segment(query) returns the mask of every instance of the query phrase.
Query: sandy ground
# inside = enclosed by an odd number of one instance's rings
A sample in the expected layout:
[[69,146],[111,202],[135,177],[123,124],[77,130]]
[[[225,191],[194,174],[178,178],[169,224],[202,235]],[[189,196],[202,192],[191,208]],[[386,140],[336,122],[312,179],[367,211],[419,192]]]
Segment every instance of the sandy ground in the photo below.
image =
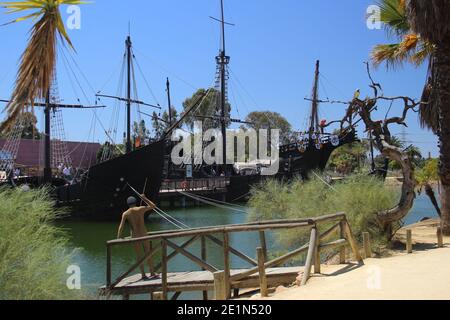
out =
[[[439,249],[436,246],[436,221],[431,221],[407,227],[413,229],[413,237],[416,243],[414,254],[398,253],[394,256],[380,259],[366,259],[364,266],[351,265],[343,266],[323,266],[322,275],[314,275],[306,286],[284,289],[273,295],[268,299],[283,300],[339,300],[343,299],[362,300],[394,300],[398,299],[407,300],[450,300],[450,238],[445,239],[447,247]],[[401,232],[399,238],[401,238],[403,232]],[[257,295],[252,299],[258,299]]]

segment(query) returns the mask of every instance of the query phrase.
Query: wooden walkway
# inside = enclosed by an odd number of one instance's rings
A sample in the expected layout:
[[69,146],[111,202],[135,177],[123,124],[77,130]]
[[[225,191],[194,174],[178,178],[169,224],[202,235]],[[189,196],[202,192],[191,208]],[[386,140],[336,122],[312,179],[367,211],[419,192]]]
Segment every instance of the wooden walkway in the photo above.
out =
[[[208,291],[214,291],[215,300],[226,300],[231,298],[231,291],[237,298],[240,289],[252,289],[259,288],[263,297],[268,295],[268,288],[292,284],[303,270],[301,284],[305,286],[313,271],[316,275],[321,273],[321,254],[326,251],[338,249],[340,253],[340,263],[346,263],[346,246],[350,247],[356,261],[363,263],[358,246],[344,213],[340,213],[312,219],[281,220],[183,230],[165,231],[149,233],[147,237],[136,239],[120,239],[107,242],[107,274],[106,285],[100,288],[100,294],[107,297],[118,295],[126,299],[135,294],[150,294],[155,298],[166,300],[170,293],[174,293],[172,299],[176,299],[184,292],[203,292],[203,299],[208,300]],[[294,230],[310,232],[310,241],[306,244],[270,261],[266,240],[267,232],[279,231]],[[128,270],[113,278],[112,270],[113,248],[126,246],[139,245],[149,243],[150,249],[131,266]],[[232,233],[259,233],[260,246],[255,249],[256,258],[251,257],[232,247],[229,240]],[[202,271],[169,272],[169,263],[175,256],[182,256],[191,263],[195,263]],[[221,253],[223,258],[223,271],[208,262],[207,241],[211,242],[217,246],[214,255]],[[250,269],[232,269],[231,254],[250,265]],[[149,280],[142,280],[141,275],[133,275],[141,264],[150,267]],[[286,267],[286,265],[303,254],[307,254],[305,266]],[[188,250],[196,241],[200,241],[200,255]],[[158,254],[160,263],[156,264],[153,260]],[[323,233],[319,233],[319,228],[326,229]]]
[[[180,293],[183,292],[210,291],[214,291],[214,276],[211,272],[205,271],[195,271],[191,272],[167,273],[167,282],[168,292]],[[161,276],[156,276],[152,278],[148,273],[149,280],[142,280],[142,276],[138,274],[125,279],[115,286],[114,291],[114,295],[132,295],[156,293],[161,291]],[[267,282],[270,287],[276,287],[282,285],[289,285],[294,283],[300,272],[303,267],[287,267],[285,268],[272,268],[266,270]],[[259,288],[260,282],[258,273],[242,281],[235,283],[231,286],[231,290],[255,288]],[[231,276],[239,274],[247,270],[241,269],[230,271]],[[106,287],[101,287],[102,295],[106,293]]]

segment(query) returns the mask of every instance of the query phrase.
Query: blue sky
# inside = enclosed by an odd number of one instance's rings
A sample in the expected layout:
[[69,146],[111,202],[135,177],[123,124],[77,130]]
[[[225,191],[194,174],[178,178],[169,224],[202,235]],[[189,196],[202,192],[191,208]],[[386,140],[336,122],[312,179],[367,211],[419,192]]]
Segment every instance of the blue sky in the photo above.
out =
[[[304,98],[311,92],[315,60],[321,60],[321,97],[339,100],[350,100],[356,89],[360,88],[363,96],[371,93],[368,87],[368,80],[363,62],[369,60],[369,53],[375,44],[389,42],[385,30],[368,30],[366,23],[366,10],[375,0],[319,0],[315,1],[295,0],[225,0],[226,20],[237,25],[227,28],[227,53],[232,56],[231,65],[230,98],[234,117],[244,118],[249,112],[257,110],[270,110],[279,112],[289,120],[296,129],[304,130],[309,107]],[[170,76],[173,104],[181,111],[181,102],[198,88],[210,86],[214,79],[215,59],[220,43],[219,25],[208,17],[219,16],[219,0],[213,0],[132,0],[128,1],[98,0],[91,4],[82,6],[81,30],[68,30],[77,52],[72,55],[88,81],[84,80],[80,72],[76,72],[87,97],[77,87],[72,85],[60,54],[58,68],[58,76],[61,99],[68,104],[79,100],[84,104],[93,103],[95,92],[100,90],[107,94],[116,94],[125,39],[130,22],[136,57],[155,96],[148,89],[142,77],[137,71],[139,99],[166,106],[165,79]],[[5,45],[0,52],[0,98],[10,97],[20,55],[25,47],[31,22],[0,27],[0,37]],[[426,67],[417,68],[407,66],[394,71],[387,71],[383,66],[373,72],[374,78],[383,85],[386,96],[407,95],[419,99],[426,76]],[[71,140],[104,141],[105,137],[98,120],[92,128],[93,111],[64,111],[67,138]],[[411,114],[408,120],[409,128],[405,130],[407,139],[420,147],[426,156],[430,151],[435,157],[438,153],[437,139],[430,133],[419,128],[417,114]],[[337,105],[322,105],[320,118],[330,120],[343,117],[344,107]],[[105,99],[100,102],[112,107],[98,112],[97,116],[104,127],[109,128],[113,103]],[[391,114],[399,113],[402,107],[399,103],[393,107]],[[378,117],[384,118],[387,108],[381,105]],[[119,121],[119,137],[124,129],[122,117]],[[0,23],[7,22],[12,17],[1,15]],[[400,133],[402,128],[393,128],[393,133]],[[63,7],[63,18],[69,16]],[[40,111],[37,119],[42,119]]]

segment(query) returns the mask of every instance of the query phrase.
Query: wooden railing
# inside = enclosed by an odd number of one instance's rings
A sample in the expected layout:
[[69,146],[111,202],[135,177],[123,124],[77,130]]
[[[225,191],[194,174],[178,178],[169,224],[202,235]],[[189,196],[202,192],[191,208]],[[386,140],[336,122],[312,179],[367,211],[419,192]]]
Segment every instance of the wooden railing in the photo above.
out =
[[[301,285],[306,284],[311,275],[311,270],[314,265],[314,273],[320,273],[321,265],[321,253],[327,250],[340,249],[340,262],[345,264],[346,256],[345,247],[350,244],[355,260],[362,263],[362,260],[357,243],[344,213],[339,213],[317,218],[307,219],[279,220],[233,225],[182,230],[154,232],[145,237],[136,239],[120,239],[107,242],[107,268],[106,291],[113,291],[117,285],[146,261],[153,258],[156,253],[161,252],[161,263],[150,268],[153,275],[156,270],[161,270],[161,284],[162,298],[167,299],[169,291],[172,291],[168,284],[168,262],[178,255],[182,255],[202,269],[214,273],[214,284],[215,298],[221,300],[230,298],[233,284],[259,274],[261,293],[266,296],[267,289],[266,269],[282,266],[302,254],[307,253],[306,263]],[[269,231],[296,230],[310,231],[310,241],[303,246],[272,260],[268,261],[269,256],[266,241],[266,233]],[[145,243],[150,241],[151,249],[143,257],[113,281],[112,276],[112,248],[120,246]],[[258,232],[260,244],[256,251],[256,260],[230,245],[230,234],[245,232]],[[223,250],[223,270],[210,264],[207,260],[207,241],[211,241]],[[253,267],[231,275],[230,255],[236,256]],[[200,240],[201,252],[200,257],[186,250],[196,242]],[[318,230],[320,226],[330,227],[320,235]],[[326,242],[335,234],[339,235],[337,240],[330,242]],[[175,244],[175,240],[185,239],[182,244]],[[203,297],[207,299],[207,287],[203,291]],[[176,297],[181,293],[176,291]],[[169,247],[173,252],[168,252]]]

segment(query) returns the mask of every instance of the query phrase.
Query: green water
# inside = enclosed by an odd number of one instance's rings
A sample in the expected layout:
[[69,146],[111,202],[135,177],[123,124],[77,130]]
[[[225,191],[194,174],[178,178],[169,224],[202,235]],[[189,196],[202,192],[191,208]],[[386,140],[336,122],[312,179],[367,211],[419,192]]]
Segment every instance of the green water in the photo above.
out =
[[[115,239],[119,222],[115,223],[109,222],[76,222],[68,221],[61,225],[70,235],[72,248],[78,248],[72,264],[81,267],[82,277],[82,287],[95,294],[98,288],[104,285],[106,280],[106,241]],[[170,215],[192,227],[198,227],[237,224],[248,222],[246,213],[207,207],[201,208],[179,209],[169,210]],[[256,249],[259,245],[259,237],[257,233],[247,233],[236,233],[230,236],[230,245],[253,258],[256,254]],[[113,259],[113,278],[128,269],[136,260],[132,246],[114,248],[112,255]],[[223,268],[223,253],[222,248],[207,240],[207,248],[208,262],[218,268]],[[198,266],[179,255],[169,262],[169,271],[174,272],[179,271],[200,270]],[[154,213],[147,219],[147,227],[148,231],[172,230],[176,228]],[[231,260],[233,268],[250,267],[246,263],[232,255]],[[200,256],[200,242],[198,241],[189,247],[189,251]],[[188,239],[181,239],[176,243],[180,244]],[[193,298],[192,294],[184,297]]]
[[[104,285],[106,281],[106,241],[115,239],[119,222],[116,223],[106,222],[101,223],[95,222],[64,222],[62,225],[70,235],[72,248],[77,248],[77,252],[72,263],[81,267],[82,275],[82,286],[94,295],[98,288]],[[168,210],[170,214],[191,227],[199,227],[246,223],[248,216],[244,213],[208,207],[196,208]],[[259,236],[255,233],[238,233],[230,236],[230,245],[251,257],[255,257],[255,251],[259,245]],[[122,247],[113,250],[113,277],[127,270],[136,260],[132,247]],[[427,196],[421,195],[417,199],[413,209],[405,221],[406,225],[417,222],[424,217],[437,217]],[[208,241],[207,244],[208,262],[218,268],[223,268],[223,254],[221,248]],[[178,256],[169,262],[169,271],[177,271],[200,270],[197,266],[182,256]],[[147,221],[148,231],[173,230],[173,226],[158,216],[154,214]],[[235,256],[231,256],[232,268],[250,267],[250,266]],[[200,246],[199,241],[188,249],[199,257],[200,254]],[[268,247],[272,249],[279,249],[269,235]],[[201,298],[195,294],[181,296],[185,299]],[[186,239],[180,239],[179,244]]]

